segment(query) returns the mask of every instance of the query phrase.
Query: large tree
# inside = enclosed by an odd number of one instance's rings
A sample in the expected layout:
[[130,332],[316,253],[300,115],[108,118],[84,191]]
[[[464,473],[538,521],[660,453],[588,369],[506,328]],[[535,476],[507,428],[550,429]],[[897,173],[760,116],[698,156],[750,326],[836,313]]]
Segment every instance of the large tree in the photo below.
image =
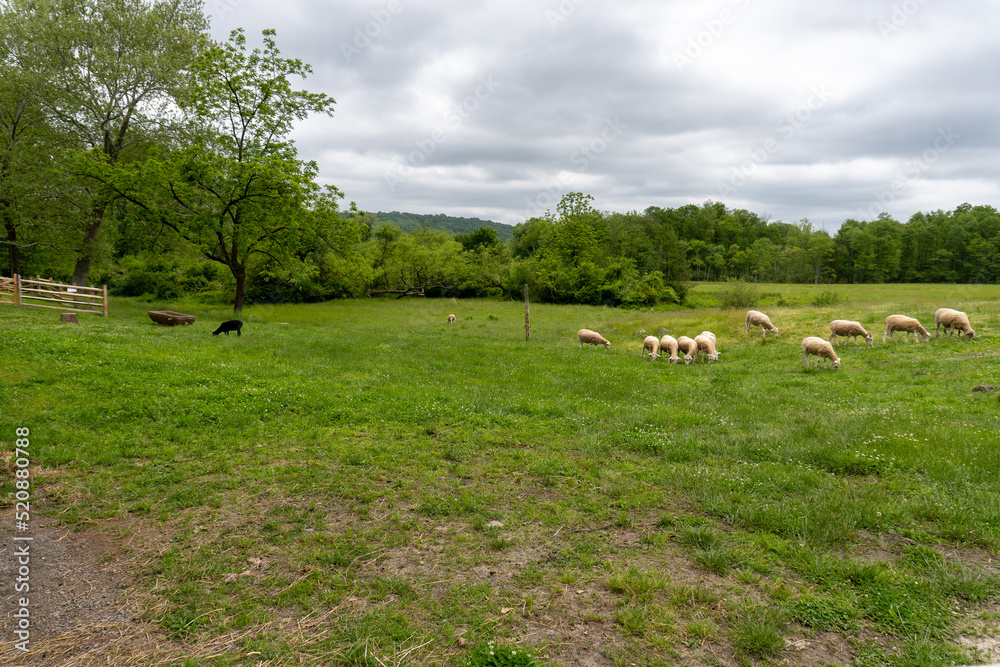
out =
[[372,234],[372,237],[366,246],[366,253],[374,269],[373,282],[369,295],[393,294],[400,298],[413,295],[424,296],[429,289],[446,289],[454,287],[468,275],[467,257],[463,253],[463,246],[451,234],[424,226],[408,234],[403,234],[396,228],[384,224]]
[[324,234],[308,227],[310,222],[336,222],[330,215],[302,215],[308,209],[332,210],[340,193],[333,189],[321,194],[315,184],[316,164],[300,160],[289,136],[295,122],[305,119],[310,113],[333,114],[334,99],[324,94],[294,89],[290,77],[304,78],[313,71],[302,60],[281,58],[273,30],[262,31],[263,47],[248,52],[243,30],[234,30],[226,43],[214,44],[195,61],[190,97],[183,104],[204,131],[204,138],[178,154],[166,179],[176,215],[166,218],[172,228],[196,246],[209,259],[226,264],[236,280],[235,313],[243,310],[248,262],[257,260],[278,262],[296,259],[295,249],[301,249],[303,237],[320,237]]
[[3,227],[4,237],[3,242],[7,247],[9,275],[21,274],[21,249],[24,244],[25,218],[30,218],[37,190],[33,186],[39,176],[39,164],[38,137],[44,135],[44,119],[30,90],[18,72],[4,59],[0,64],[0,221]]
[[[72,135],[75,145],[84,149],[91,160],[114,166],[128,159],[131,151],[149,142],[166,140],[176,131],[175,97],[187,80],[187,69],[203,45],[207,23],[200,0],[8,0],[3,6],[0,19],[10,41],[9,60],[29,82],[33,94],[50,119]],[[82,213],[75,243],[77,256],[71,282],[84,286],[99,248],[98,236],[112,208],[114,194],[99,181],[78,202]]]
[[65,171],[54,168],[60,156],[69,146],[70,137],[57,126],[49,123],[30,82],[10,60],[11,35],[5,34],[0,40],[0,228],[0,245],[5,245],[9,275],[22,274],[29,270],[52,270],[54,260],[57,265],[66,263],[66,238],[72,231],[71,222],[76,212],[69,205],[67,194],[73,190],[73,182],[65,177]]
[[236,281],[234,313],[243,311],[249,272],[288,271],[293,265],[307,261],[321,245],[336,247],[334,227],[349,223],[335,214],[341,193],[334,188],[321,189],[316,182],[316,164],[300,160],[289,136],[294,123],[314,112],[332,115],[334,100],[326,95],[294,89],[289,77],[306,77],[312,69],[300,60],[281,58],[272,30],[263,30],[263,47],[248,52],[243,30],[234,30],[228,42],[210,45],[191,65],[191,86],[179,101],[192,130],[186,147],[154,153],[132,170],[103,169],[92,176],[195,247],[205,258],[226,265]]

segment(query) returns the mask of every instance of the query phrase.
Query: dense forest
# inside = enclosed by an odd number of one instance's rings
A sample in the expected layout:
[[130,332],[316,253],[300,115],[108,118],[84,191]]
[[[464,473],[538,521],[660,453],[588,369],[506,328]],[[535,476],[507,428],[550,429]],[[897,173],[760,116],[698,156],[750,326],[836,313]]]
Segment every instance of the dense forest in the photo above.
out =
[[403,212],[393,211],[391,212],[376,212],[375,216],[379,222],[384,222],[405,232],[412,232],[426,226],[456,234],[466,234],[471,233],[482,227],[490,227],[496,230],[498,239],[502,241],[508,241],[512,239],[513,226],[478,218],[458,217],[442,214],[425,215]]
[[352,202],[345,210],[339,189],[319,186],[316,164],[301,159],[288,136],[294,124],[311,114],[333,115],[334,99],[294,88],[290,80],[309,76],[310,65],[281,57],[273,30],[262,33],[262,47],[249,49],[246,36],[237,29],[225,43],[209,39],[203,5],[197,0],[8,0],[0,8],[3,35],[0,80],[0,241],[5,247],[0,264],[3,274],[44,275],[78,284],[108,284],[115,294],[170,299],[187,294],[207,301],[230,301],[239,312],[247,301],[309,301],[391,295],[515,297],[526,283],[536,299],[554,302],[638,306],[683,301],[693,281],[737,279],[777,282],[995,282],[1000,276],[1000,215],[993,207],[964,204],[952,211],[918,212],[904,223],[885,215],[871,221],[847,220],[833,236],[807,222],[785,223],[712,201],[673,208],[651,207],[627,213],[598,211],[587,193],[567,192],[554,210],[511,227],[474,218],[360,211]]

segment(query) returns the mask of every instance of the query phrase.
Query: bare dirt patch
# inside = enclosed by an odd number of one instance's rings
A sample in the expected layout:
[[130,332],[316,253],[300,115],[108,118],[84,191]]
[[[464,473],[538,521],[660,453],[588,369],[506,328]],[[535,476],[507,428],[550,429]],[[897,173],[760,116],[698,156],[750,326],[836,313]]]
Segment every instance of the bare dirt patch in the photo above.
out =
[[[276,617],[268,623],[187,643],[169,640],[154,618],[165,602],[132,577],[172,541],[172,526],[131,516],[78,530],[58,526],[56,519],[34,514],[30,533],[30,654],[16,650],[13,640],[18,596],[12,589],[19,565],[13,554],[13,507],[0,513],[4,548],[0,560],[5,616],[0,664],[77,666],[159,664],[186,657],[207,665],[220,656],[235,656],[261,664],[279,664],[247,653],[247,640],[264,633],[275,633],[303,651],[293,657],[308,664],[317,658],[310,649],[327,636],[340,619],[357,616],[373,605],[367,599],[350,596],[335,608],[317,608],[309,613],[276,609]],[[445,524],[412,516],[424,529],[413,543],[373,553],[366,574],[428,583],[430,595],[445,595],[450,585],[489,583],[493,590],[486,615],[505,627],[516,642],[537,646],[555,664],[603,667],[629,662],[640,646],[615,622],[623,597],[608,590],[607,579],[618,570],[597,568],[574,581],[558,581],[560,537],[566,532],[587,533],[585,529],[552,533],[537,526],[516,526],[517,538],[502,549],[488,549],[463,563],[450,560],[444,550],[459,534],[466,540],[480,539],[474,526],[458,521]],[[679,608],[660,658],[670,663],[696,665],[740,664],[726,640],[724,622],[705,640],[687,636],[687,623],[712,615],[725,616],[725,599],[734,592],[733,581],[699,570],[674,545],[652,548],[642,543],[642,530],[604,526],[599,529],[608,551],[599,558],[617,562],[621,553],[630,552],[630,566],[665,574],[671,585],[698,588],[718,595],[719,602]],[[846,636],[789,627],[785,649],[773,663],[806,666],[852,663],[852,648]],[[982,622],[970,628],[962,642],[985,658],[1000,658],[994,622]],[[461,651],[462,628],[457,626],[454,644],[445,643],[424,651],[425,664],[440,664]],[[254,557],[230,577],[254,577],[279,564],[274,558]],[[371,522],[346,511],[328,515],[331,526],[360,528]],[[544,584],[536,584],[524,575],[536,569],[548,572]],[[985,570],[992,571],[997,565],[991,553],[978,554]],[[235,514],[220,521],[238,523],[241,518]],[[412,610],[418,626],[421,612]],[[762,583],[757,594],[767,595]]]
[[[29,532],[14,532],[13,507],[2,512],[3,550],[0,560],[0,579],[3,583],[2,598],[5,610],[4,639],[0,647],[0,664],[53,665],[130,664],[141,657],[148,657],[158,652],[156,633],[142,617],[142,608],[132,587],[129,556],[115,538],[117,531],[112,526],[94,527],[79,531],[56,526],[54,520],[33,513]],[[16,647],[19,619],[14,618],[21,598],[27,598],[30,627],[26,653]],[[14,584],[19,576],[27,579],[28,591],[16,592]],[[29,545],[28,557],[15,555],[15,546]],[[26,576],[18,573],[26,559],[29,571]],[[15,534],[32,540],[14,542]]]

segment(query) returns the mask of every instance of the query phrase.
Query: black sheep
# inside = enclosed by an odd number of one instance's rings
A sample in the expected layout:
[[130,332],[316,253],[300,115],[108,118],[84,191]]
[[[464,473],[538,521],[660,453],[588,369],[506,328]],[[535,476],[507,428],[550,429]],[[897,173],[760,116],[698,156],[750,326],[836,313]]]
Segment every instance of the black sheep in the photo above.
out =
[[228,336],[230,331],[236,331],[239,337],[241,334],[241,329],[243,325],[242,321],[238,320],[231,320],[222,323],[217,330],[213,331],[213,335],[217,335],[224,332]]

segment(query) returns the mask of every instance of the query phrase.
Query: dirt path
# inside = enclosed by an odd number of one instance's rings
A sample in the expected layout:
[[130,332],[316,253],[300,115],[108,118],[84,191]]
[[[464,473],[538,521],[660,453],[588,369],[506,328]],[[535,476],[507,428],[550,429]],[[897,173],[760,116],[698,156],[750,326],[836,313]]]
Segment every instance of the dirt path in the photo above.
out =
[[[139,607],[134,601],[126,549],[111,539],[118,534],[117,527],[105,526],[78,531],[54,526],[55,521],[34,512],[27,532],[15,531],[13,508],[6,508],[0,515],[0,533],[3,545],[0,555],[0,595],[4,608],[0,664],[71,666],[82,665],[132,664],[140,659],[147,659],[157,652],[155,638],[150,635],[149,622],[140,617]],[[16,632],[24,619],[15,616],[26,608],[29,615],[27,644]],[[20,592],[15,589],[25,584],[29,590]],[[27,597],[27,608],[19,603]]]

